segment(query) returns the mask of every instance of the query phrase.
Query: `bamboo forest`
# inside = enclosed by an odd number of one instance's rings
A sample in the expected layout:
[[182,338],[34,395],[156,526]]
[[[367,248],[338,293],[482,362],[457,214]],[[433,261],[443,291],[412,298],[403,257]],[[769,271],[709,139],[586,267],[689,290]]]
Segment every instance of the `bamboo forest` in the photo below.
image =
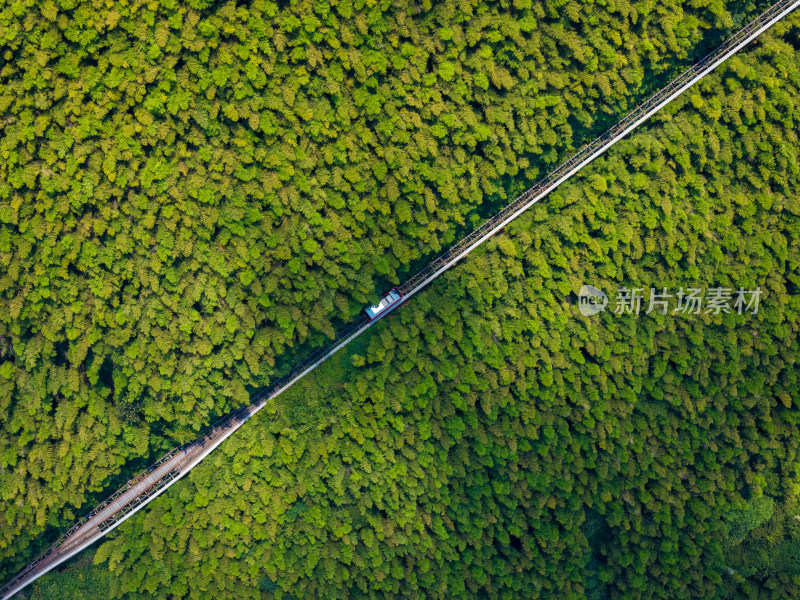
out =
[[174,448],[190,443],[357,319],[375,319],[370,328],[292,385],[148,504],[10,597],[31,600],[196,599],[798,600],[800,586],[800,11],[789,13],[410,299],[390,292],[770,7],[770,1],[665,0],[0,0],[0,585],[11,581],[91,510]]

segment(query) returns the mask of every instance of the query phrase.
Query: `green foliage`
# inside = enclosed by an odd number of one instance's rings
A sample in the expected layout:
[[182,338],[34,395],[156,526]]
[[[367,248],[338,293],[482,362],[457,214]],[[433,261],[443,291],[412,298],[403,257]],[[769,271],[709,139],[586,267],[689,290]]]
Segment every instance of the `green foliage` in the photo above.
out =
[[774,503],[773,499],[767,496],[763,496],[754,499],[748,503],[746,507],[740,510],[734,511],[727,515],[726,536],[734,545],[742,542],[749,533],[766,522],[772,517],[774,510]]
[[748,529],[746,536],[738,537],[730,534],[725,538],[723,546],[728,572],[724,582],[726,598],[757,598],[796,597],[800,591],[800,517],[795,496],[785,503],[776,506],[771,502],[761,502],[759,507],[755,502],[732,514],[731,521]]
[[[797,377],[800,246],[800,170],[791,150],[797,138],[794,98],[800,97],[800,66],[796,48],[780,36],[796,39],[797,25],[780,29],[700,86],[705,103],[678,102],[649,129],[633,135],[544,203],[537,206],[375,328],[367,338],[289,390],[149,508],[120,526],[120,534],[101,545],[96,558],[115,573],[112,597],[265,598],[556,598],[794,598],[798,592],[796,499],[800,484],[799,390]],[[612,293],[619,287],[762,287],[763,301],[759,313],[579,315],[574,295],[586,281]],[[740,548],[748,559],[733,563]]]
[[111,576],[107,569],[93,565],[90,556],[86,555],[71,563],[66,569],[47,574],[33,584],[30,600],[104,600],[109,599]]
[[[429,4],[386,2],[208,2],[67,0],[60,2],[13,2],[0,5],[0,362],[0,538],[1,576],[17,570],[36,550],[29,543],[47,528],[64,528],[132,462],[189,439],[214,416],[240,404],[301,346],[316,345],[420,260],[453,240],[456,228],[508,195],[505,188],[531,181],[585,138],[597,121],[628,107],[699,45],[704,29],[728,25],[731,17],[717,2],[658,0],[647,9],[617,2],[580,10],[575,3],[446,1]],[[745,113],[759,119],[761,105],[751,105]],[[774,158],[791,157],[790,147]]]
[[[797,136],[798,34],[796,17],[667,109],[658,125],[631,138],[376,329],[361,345],[290,391],[171,490],[122,526],[96,553],[97,565],[51,575],[33,589],[40,597],[224,598],[628,598],[799,597],[798,540],[794,503],[798,488],[797,286],[800,279]],[[499,2],[205,2],[8,2],[0,8],[0,417],[0,551],[5,575],[18,569],[46,539],[41,532],[66,525],[91,494],[105,488],[126,462],[189,438],[214,415],[241,403],[302,345],[316,344],[419,261],[453,240],[457,229],[536,178],[617,111],[624,111],[697,48],[704,31],[742,20],[715,1],[649,3]],[[579,316],[571,299],[585,281],[602,287],[761,286],[765,297],[759,315]]]

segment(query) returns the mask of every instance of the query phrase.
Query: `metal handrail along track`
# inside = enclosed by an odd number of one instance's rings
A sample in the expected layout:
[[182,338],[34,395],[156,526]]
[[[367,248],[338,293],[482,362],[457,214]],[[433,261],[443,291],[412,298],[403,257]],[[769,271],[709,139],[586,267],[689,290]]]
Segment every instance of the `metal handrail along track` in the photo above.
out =
[[530,188],[404,283],[396,288],[402,295],[402,299],[372,321],[362,315],[336,334],[329,344],[315,351],[294,366],[290,372],[253,396],[250,405],[235,411],[211,426],[200,439],[173,450],[144,472],[135,477],[68,530],[46,551],[0,589],[0,599],[6,600],[42,575],[93,543],[126,520],[183,476],[268,403],[401,304],[405,302],[577,172],[605,152],[634,129],[758,36],[798,7],[800,0],[779,0],[732,36],[714,51],[688,69],[638,106],[615,125],[578,151]]

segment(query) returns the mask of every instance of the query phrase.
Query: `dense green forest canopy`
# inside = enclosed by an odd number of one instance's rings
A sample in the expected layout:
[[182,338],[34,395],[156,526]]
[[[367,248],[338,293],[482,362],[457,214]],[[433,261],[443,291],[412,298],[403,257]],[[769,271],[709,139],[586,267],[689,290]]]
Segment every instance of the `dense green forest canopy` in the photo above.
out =
[[[799,18],[748,53],[735,59],[660,117],[656,125],[631,137],[414,299],[346,352],[288,392],[151,507],[121,526],[121,534],[101,546],[95,558],[115,574],[109,590],[117,598],[562,598],[566,599],[793,598],[800,596],[800,530],[796,500],[800,485],[800,393],[797,368],[800,265],[800,166],[797,156],[800,89]],[[760,310],[722,312],[579,315],[574,295],[584,282],[613,293],[618,287],[762,289]]]
[[[757,48],[733,60],[658,118],[658,124],[632,136],[388,319],[364,339],[300,383],[150,507],[130,520],[94,556],[101,566],[66,573],[65,583],[82,576],[112,597],[159,598],[591,598],[794,598],[800,595],[800,535],[796,499],[800,486],[800,392],[797,379],[800,246],[797,107],[800,98],[799,19],[778,28]],[[579,315],[574,294],[586,282],[612,293],[619,287],[762,288],[759,312]],[[39,594],[59,582],[55,576],[40,583]],[[115,577],[104,580],[98,568],[109,568]]]
[[[80,566],[36,584],[37,597],[93,593],[96,597],[339,598],[375,597],[783,598],[800,596],[798,509],[797,287],[798,283],[798,18],[794,17],[659,116],[658,125],[633,137],[281,401],[98,549],[99,567]],[[741,22],[755,7],[745,3],[614,2],[268,3],[94,2],[5,3],[0,11],[0,262],[0,553],[4,578],[20,567],[44,541],[43,530],[65,526],[90,494],[105,488],[125,463],[191,437],[214,415],[244,402],[297,347],[312,345],[510,193],[524,186],[703,48],[708,39]],[[573,300],[584,282],[602,287],[762,287],[759,314],[579,316]]]
[[168,448],[189,440],[215,416],[247,401],[249,391],[265,383],[286,355],[320,342],[419,262],[448,243],[481,214],[533,180],[619,111],[623,111],[755,9],[752,3],[654,1],[583,4],[575,2],[254,2],[12,1],[0,6],[0,466],[0,550],[2,575],[21,567],[36,547],[28,544],[49,526],[53,532],[68,524],[93,496]]

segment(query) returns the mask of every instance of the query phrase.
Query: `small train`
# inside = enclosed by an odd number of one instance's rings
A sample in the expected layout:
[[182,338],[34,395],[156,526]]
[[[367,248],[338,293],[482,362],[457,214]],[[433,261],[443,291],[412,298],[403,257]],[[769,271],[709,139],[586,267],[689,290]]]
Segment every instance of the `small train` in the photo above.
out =
[[396,288],[392,288],[388,293],[383,296],[380,302],[376,305],[370,306],[363,311],[370,320],[374,320],[378,318],[396,304],[400,302],[403,296]]

